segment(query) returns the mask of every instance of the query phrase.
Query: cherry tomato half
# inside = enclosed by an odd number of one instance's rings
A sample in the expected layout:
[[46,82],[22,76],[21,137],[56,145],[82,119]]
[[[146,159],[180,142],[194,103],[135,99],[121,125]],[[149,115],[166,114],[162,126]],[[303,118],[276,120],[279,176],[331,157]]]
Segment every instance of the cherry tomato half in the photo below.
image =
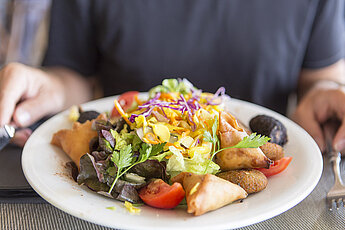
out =
[[269,177],[277,174],[285,170],[291,161],[292,159],[292,157],[284,157],[279,160],[274,161],[274,162],[270,167],[269,169],[261,168],[256,169],[260,171],[267,177]]
[[[129,91],[124,93],[119,96],[118,101],[122,108],[125,112],[132,106],[134,101],[135,101],[135,96],[136,96],[140,93],[137,91]],[[112,109],[111,116],[112,117],[116,117],[120,116],[120,115],[115,107]]]
[[139,195],[140,197],[144,202],[146,204],[153,207],[164,209],[171,209],[175,207],[182,201],[185,196],[185,192],[181,184],[176,182],[172,185],[171,186],[160,179],[158,179],[151,182],[146,186],[139,191]]

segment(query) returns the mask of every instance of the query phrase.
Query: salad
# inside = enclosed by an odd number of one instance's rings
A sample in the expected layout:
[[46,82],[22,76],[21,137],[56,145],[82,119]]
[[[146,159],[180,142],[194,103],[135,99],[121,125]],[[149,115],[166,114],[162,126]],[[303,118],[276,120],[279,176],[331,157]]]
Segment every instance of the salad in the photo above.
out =
[[79,114],[75,110],[70,117],[78,119],[70,130],[60,130],[52,137],[52,144],[59,146],[67,153],[76,165],[77,174],[76,181],[81,185],[85,185],[92,190],[102,195],[122,201],[133,210],[137,210],[130,205],[144,203],[155,208],[171,209],[182,203],[187,203],[187,212],[199,215],[217,209],[234,201],[246,198],[249,194],[263,190],[267,184],[267,178],[284,170],[292,159],[284,156],[283,146],[269,141],[270,137],[252,132],[227,111],[224,106],[229,97],[222,86],[214,94],[203,92],[195,87],[187,79],[165,79],[162,83],[149,91],[146,99],[137,92],[127,92],[114,101],[114,107],[109,115],[92,111],[86,111]]

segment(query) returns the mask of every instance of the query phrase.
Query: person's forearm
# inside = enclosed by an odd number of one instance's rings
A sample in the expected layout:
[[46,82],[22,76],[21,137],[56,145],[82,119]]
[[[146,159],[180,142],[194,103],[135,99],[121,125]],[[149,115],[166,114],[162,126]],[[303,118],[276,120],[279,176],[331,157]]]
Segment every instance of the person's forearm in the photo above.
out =
[[298,85],[298,94],[299,98],[301,98],[312,88],[317,84],[319,85],[324,83],[326,84],[332,82],[336,84],[343,85],[345,84],[345,63],[344,59],[343,59],[327,67],[319,69],[303,69],[300,74]]
[[303,127],[314,139],[318,144],[321,150],[325,150],[325,142],[323,132],[323,124],[329,119],[336,119],[342,122],[342,124],[333,140],[333,147],[339,151],[345,149],[345,112],[344,114],[345,108],[344,102],[345,98],[345,82],[344,59],[334,64],[327,67],[313,70],[303,70],[301,73],[298,86],[299,92],[299,100],[295,111],[292,117],[294,121]]
[[48,73],[53,78],[54,78],[62,84],[65,96],[63,103],[63,110],[73,105],[77,105],[83,103],[92,99],[93,95],[92,87],[90,79],[85,78],[78,73],[70,69],[63,67],[48,67],[43,70]]

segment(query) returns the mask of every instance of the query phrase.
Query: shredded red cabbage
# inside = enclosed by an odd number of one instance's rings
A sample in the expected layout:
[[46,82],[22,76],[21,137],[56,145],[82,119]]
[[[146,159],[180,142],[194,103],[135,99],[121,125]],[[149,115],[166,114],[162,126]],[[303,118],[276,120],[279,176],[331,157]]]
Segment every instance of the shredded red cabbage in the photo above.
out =
[[177,103],[181,106],[182,110],[181,109],[182,113],[183,113],[187,111],[188,115],[189,115],[188,118],[189,120],[192,124],[192,130],[195,131],[196,127],[196,125],[192,118],[192,117],[195,112],[193,110],[193,114],[192,111],[189,105],[182,94],[180,96],[181,100],[178,100]]
[[197,145],[198,145],[202,142],[200,142],[200,138],[198,138],[196,144]]
[[[202,90],[197,90],[192,88],[192,97],[187,101],[183,95],[181,94],[179,99],[175,102],[168,102],[159,100],[161,94],[160,92],[156,93],[155,97],[151,99],[142,105],[138,106],[139,109],[146,109],[145,111],[139,114],[132,114],[129,119],[130,122],[134,123],[136,117],[142,115],[146,117],[150,116],[153,110],[153,109],[157,107],[161,109],[165,117],[167,118],[167,116],[162,108],[167,108],[180,111],[183,113],[188,112],[188,119],[192,125],[193,132],[196,128],[196,125],[192,118],[196,111],[202,108],[198,102],[200,98]],[[209,100],[207,100],[207,105],[217,105],[221,103],[222,99],[225,94],[225,87],[220,87],[216,92],[214,96]],[[219,102],[215,102],[216,99]],[[219,99],[220,96],[220,101]]]
[[165,118],[169,119],[168,118],[163,108],[160,108],[162,112],[165,117]]
[[[145,116],[146,117],[150,115],[155,107],[158,107],[162,109],[164,113],[163,107],[172,109],[179,110],[179,108],[173,107],[171,107],[177,104],[173,102],[167,102],[159,100],[159,98],[161,94],[159,92],[157,93],[156,93],[155,97],[151,99],[145,103],[137,107],[140,109],[146,109],[143,113],[137,114],[132,114],[129,119],[129,121],[133,123],[135,122],[135,118],[141,115]],[[166,116],[165,112],[164,115]]]
[[208,99],[206,105],[218,105],[222,103],[223,102],[223,98],[225,95],[225,89],[224,87],[220,87],[216,92],[213,97],[209,100]]

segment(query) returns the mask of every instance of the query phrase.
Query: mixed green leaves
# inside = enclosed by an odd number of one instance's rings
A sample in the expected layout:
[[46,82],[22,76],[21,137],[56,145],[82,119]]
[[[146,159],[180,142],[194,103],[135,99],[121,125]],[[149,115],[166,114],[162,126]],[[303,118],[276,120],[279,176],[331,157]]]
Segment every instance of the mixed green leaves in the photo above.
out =
[[132,146],[128,145],[120,150],[121,151],[114,151],[111,158],[112,161],[117,168],[115,179],[112,184],[108,192],[110,194],[119,178],[129,171],[131,168],[148,160],[151,156],[155,156],[163,151],[163,146],[164,148],[165,143],[163,143],[155,145],[151,145],[143,142],[140,149],[139,150],[139,155],[138,157],[134,157],[132,153]]
[[98,137],[91,140],[89,147],[89,152],[80,158],[80,170],[77,178],[78,184],[83,184],[95,191],[103,195],[116,199],[133,203],[141,202],[139,195],[138,197],[137,189],[145,186],[149,179],[154,178],[162,179],[167,182],[168,178],[166,170],[166,162],[160,162],[153,157],[163,154],[164,143],[153,145],[147,144],[142,141],[132,129],[131,131],[124,121],[119,121],[113,124],[108,121],[103,121],[99,122],[95,122],[95,128],[98,133]]
[[156,93],[161,92],[161,93],[174,92],[178,92],[184,94],[191,92],[191,89],[195,87],[186,79],[178,79],[180,80],[174,79],[166,79],[162,81],[162,85],[155,86],[155,87],[149,90],[149,97],[152,98],[154,97]]
[[153,178],[163,179],[161,180],[168,181],[169,177],[166,172],[166,162],[164,161],[159,162],[159,161],[150,159],[142,163],[138,164],[137,164],[130,169],[129,172],[131,173],[126,174],[126,176],[132,173],[143,177],[148,181]]
[[95,161],[93,156],[87,153],[87,154],[83,155],[80,160],[80,170],[77,179],[78,184],[84,184],[92,190],[95,191],[107,191],[109,187],[105,184],[100,181],[99,176],[100,175],[99,168],[95,168]]
[[[213,144],[213,148],[211,154],[211,160],[213,160],[214,156],[218,153],[224,150],[232,148],[257,148],[263,145],[270,140],[270,138],[259,134],[253,133],[248,136],[245,137],[239,142],[236,145],[220,149],[220,141],[217,135],[218,120],[217,117],[216,117],[214,122],[212,126],[212,135],[209,131],[205,131],[203,135],[205,141],[210,142]],[[205,169],[204,173],[206,173],[209,166],[208,164]]]

